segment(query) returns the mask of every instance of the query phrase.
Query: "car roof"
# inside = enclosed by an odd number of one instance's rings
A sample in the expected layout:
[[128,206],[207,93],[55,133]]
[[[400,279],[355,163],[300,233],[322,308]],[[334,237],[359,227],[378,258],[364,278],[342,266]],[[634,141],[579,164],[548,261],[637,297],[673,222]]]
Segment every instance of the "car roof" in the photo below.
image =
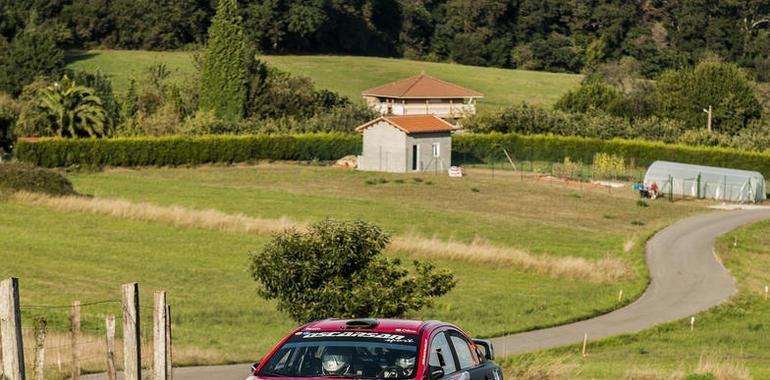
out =
[[[391,333],[397,332],[400,333],[411,333],[415,334],[420,332],[423,328],[429,325],[439,324],[441,322],[433,321],[410,320],[392,319],[368,319],[364,320],[354,319],[327,319],[310,323],[302,327],[299,331],[331,331],[354,330],[362,330],[374,332]],[[366,327],[362,328],[349,326],[349,322],[356,322],[359,321],[373,321],[376,323],[371,327]]]

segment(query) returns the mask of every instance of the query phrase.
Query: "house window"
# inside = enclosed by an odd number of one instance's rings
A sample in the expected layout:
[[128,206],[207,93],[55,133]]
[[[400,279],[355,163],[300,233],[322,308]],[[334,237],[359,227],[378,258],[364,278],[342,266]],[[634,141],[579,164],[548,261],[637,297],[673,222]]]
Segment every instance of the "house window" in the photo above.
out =
[[432,146],[432,156],[436,158],[440,157],[440,143],[433,143]]

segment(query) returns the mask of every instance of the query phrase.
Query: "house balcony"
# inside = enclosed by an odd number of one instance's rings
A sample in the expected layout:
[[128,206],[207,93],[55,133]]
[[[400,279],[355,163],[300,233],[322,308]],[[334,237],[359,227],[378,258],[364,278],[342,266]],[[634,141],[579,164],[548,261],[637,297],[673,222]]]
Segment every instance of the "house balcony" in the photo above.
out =
[[461,118],[476,114],[475,104],[456,104],[442,103],[400,104],[397,103],[390,105],[386,103],[381,103],[375,106],[375,110],[384,115],[433,115],[444,118]]

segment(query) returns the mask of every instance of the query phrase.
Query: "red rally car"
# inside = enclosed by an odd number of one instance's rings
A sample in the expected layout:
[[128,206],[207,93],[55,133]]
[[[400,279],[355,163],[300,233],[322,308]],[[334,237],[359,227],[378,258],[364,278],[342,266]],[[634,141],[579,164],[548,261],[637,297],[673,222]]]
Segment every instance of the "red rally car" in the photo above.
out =
[[455,380],[503,380],[502,370],[493,362],[494,352],[491,343],[485,340],[471,339],[456,326],[438,321],[390,320],[363,319],[349,320],[329,319],[308,324],[297,329],[281,341],[263,361],[254,365],[253,373],[246,380],[271,380],[275,378],[415,379],[424,380],[450,379]]

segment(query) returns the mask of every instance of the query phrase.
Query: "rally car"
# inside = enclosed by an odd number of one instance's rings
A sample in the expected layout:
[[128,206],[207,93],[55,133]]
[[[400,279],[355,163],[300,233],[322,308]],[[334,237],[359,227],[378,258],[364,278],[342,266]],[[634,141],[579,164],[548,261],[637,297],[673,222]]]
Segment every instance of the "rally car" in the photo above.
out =
[[491,343],[485,340],[471,339],[456,326],[437,321],[389,320],[363,319],[349,320],[329,319],[308,324],[298,328],[281,341],[261,362],[254,365],[252,374],[246,380],[256,380],[278,378],[342,378],[365,379],[408,379],[431,380],[443,379],[462,380],[503,380],[502,370],[493,362],[494,352]]

